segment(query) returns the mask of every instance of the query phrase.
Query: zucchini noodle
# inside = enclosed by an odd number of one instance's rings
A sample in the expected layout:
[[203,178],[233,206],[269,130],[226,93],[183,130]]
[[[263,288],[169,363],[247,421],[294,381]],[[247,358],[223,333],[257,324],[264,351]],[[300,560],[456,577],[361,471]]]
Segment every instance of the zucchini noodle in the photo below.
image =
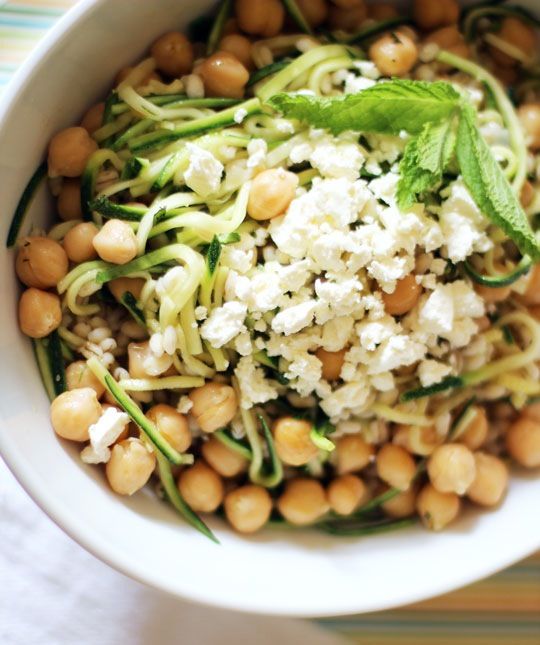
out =
[[204,380],[202,377],[186,376],[170,376],[172,377],[154,378],[130,379],[121,379],[118,383],[124,390],[136,392],[184,389],[190,389],[204,385]]
[[72,313],[79,316],[83,316],[92,315],[100,311],[100,306],[96,304],[82,304],[78,302],[82,289],[90,289],[87,295],[94,293],[102,287],[96,282],[96,278],[99,272],[98,268],[93,270],[85,272],[74,280],[67,289],[65,299],[65,303]]

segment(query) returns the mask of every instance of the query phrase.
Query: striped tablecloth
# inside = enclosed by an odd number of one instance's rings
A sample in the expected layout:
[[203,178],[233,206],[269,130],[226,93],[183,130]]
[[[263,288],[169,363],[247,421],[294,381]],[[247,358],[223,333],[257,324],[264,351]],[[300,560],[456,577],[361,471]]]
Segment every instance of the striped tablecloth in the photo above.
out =
[[[346,637],[352,642],[368,645],[446,645],[458,643],[462,645],[540,645],[540,558],[539,554],[493,577],[446,596],[398,610],[356,617],[320,620],[319,624]],[[0,0],[0,93],[13,73],[39,39],[76,0],[36,0],[32,2],[23,0]]]

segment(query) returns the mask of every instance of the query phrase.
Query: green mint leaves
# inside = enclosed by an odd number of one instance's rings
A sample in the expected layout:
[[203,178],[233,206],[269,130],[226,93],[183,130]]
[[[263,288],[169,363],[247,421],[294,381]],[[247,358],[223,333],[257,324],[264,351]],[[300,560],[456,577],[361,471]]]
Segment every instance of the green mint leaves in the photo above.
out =
[[451,117],[460,104],[461,96],[450,84],[443,82],[427,82],[404,80],[394,80],[386,83],[380,83],[358,93],[335,97],[318,97],[310,95],[281,93],[273,96],[268,101],[269,105],[289,118],[293,118],[330,131],[335,135],[348,130],[366,132],[398,134],[403,130],[413,134],[421,132],[426,122],[437,122]]
[[310,95],[279,93],[269,99],[268,104],[283,115],[338,134],[347,131],[395,134],[405,131],[411,135],[400,164],[400,178],[397,195],[398,206],[404,210],[410,208],[422,194],[437,188],[449,166],[456,159],[464,182],[477,205],[492,222],[500,227],[517,246],[523,255],[529,255],[533,260],[540,261],[540,245],[517,198],[503,172],[477,127],[474,109],[448,82],[424,82],[398,79],[378,84],[355,94],[336,97],[319,97]]

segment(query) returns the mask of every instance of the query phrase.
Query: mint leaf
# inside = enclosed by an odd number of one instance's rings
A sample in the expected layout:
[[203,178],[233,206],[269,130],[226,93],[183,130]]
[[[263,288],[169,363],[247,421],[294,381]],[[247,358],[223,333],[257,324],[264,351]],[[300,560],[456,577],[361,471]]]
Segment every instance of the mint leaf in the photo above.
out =
[[316,127],[324,128],[335,134],[345,131],[370,132],[396,134],[403,130],[415,134],[421,132],[426,122],[439,122],[450,117],[459,105],[461,96],[449,83],[413,81],[403,79],[380,83],[358,93],[334,97],[320,97],[308,95],[282,93],[274,95],[269,99],[268,104],[288,118],[294,118]]
[[452,158],[455,150],[456,136],[451,119],[437,123],[426,122],[421,133],[407,144],[403,157],[400,163],[400,178],[397,191],[397,198],[399,207],[404,210],[412,206],[417,200],[417,196],[434,188],[441,182],[443,174]]
[[493,156],[477,127],[474,109],[469,105],[463,105],[459,123],[457,139],[457,157],[463,180],[478,207],[497,225],[515,242],[522,254],[528,255],[534,260],[540,260],[540,246],[524,212],[501,168]]

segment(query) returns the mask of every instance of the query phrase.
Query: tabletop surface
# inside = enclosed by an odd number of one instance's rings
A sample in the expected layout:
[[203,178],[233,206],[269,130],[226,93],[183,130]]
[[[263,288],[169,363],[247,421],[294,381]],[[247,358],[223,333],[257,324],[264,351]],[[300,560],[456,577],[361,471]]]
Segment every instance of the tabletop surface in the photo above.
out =
[[[453,593],[398,610],[347,618],[323,619],[308,625],[298,621],[282,621],[278,629],[273,619],[242,618],[242,630],[237,615],[213,611],[213,617],[222,627],[219,635],[198,632],[197,641],[200,645],[218,643],[236,642],[249,643],[262,626],[270,642],[299,643],[309,639],[311,645],[351,642],[369,645],[445,645],[459,641],[460,645],[538,645],[540,641],[540,553],[490,578]],[[4,543],[0,559],[0,642],[10,645],[67,645],[71,643],[109,645],[127,641],[125,632],[104,629],[99,639],[86,628],[73,631],[65,630],[68,623],[34,605],[41,590],[52,594],[65,584],[76,600],[69,605],[75,610],[82,610],[76,604],[88,601],[87,594],[96,594],[95,579],[80,582],[75,590],[67,572],[93,559],[52,526],[25,496],[0,462],[0,534],[4,535],[2,522],[10,523],[12,542]],[[76,0],[0,0],[0,96],[16,69],[43,35]],[[163,615],[163,605],[178,602],[171,599],[156,602],[155,594],[95,563],[88,568],[100,572],[102,584],[108,586],[102,597],[113,590],[123,589],[126,614],[123,619],[130,622],[128,610],[142,601],[154,605],[153,622]],[[61,564],[66,571],[41,571],[28,563],[36,546],[19,541],[31,521],[43,528],[34,535],[42,536],[49,549],[51,543],[69,559]],[[131,643],[159,645],[170,642],[180,642],[161,626],[162,636],[156,639],[156,631],[149,640],[138,630]],[[208,610],[177,603],[181,616],[181,606],[188,607],[191,620],[202,620]],[[26,595],[25,577],[44,587]],[[318,627],[327,628],[334,637],[329,640]],[[33,610],[40,619],[29,628]],[[97,612],[94,606],[87,616],[91,621]],[[192,642],[184,630],[183,644]],[[16,584],[23,593],[14,594]],[[258,645],[265,645],[257,635]],[[50,607],[50,599],[43,606]]]

